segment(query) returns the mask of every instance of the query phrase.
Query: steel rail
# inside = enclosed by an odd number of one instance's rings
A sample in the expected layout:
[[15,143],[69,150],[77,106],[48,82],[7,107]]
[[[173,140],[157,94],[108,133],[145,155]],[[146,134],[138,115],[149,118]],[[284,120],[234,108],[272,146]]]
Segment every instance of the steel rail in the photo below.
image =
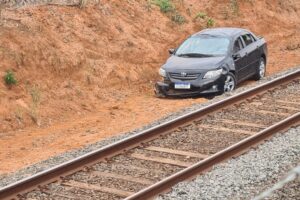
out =
[[17,195],[25,193],[33,189],[38,187],[60,179],[60,177],[65,176],[85,167],[96,163],[100,161],[118,154],[123,151],[137,146],[144,142],[151,140],[174,129],[179,126],[183,125],[194,120],[201,118],[207,115],[229,106],[260,94],[281,85],[292,81],[300,77],[300,69],[281,77],[280,77],[249,90],[243,92],[220,101],[182,116],[170,121],[154,127],[105,147],[95,151],[91,152],[72,160],[24,179],[0,189],[0,199],[12,199],[17,197]]
[[262,142],[273,135],[290,127],[294,125],[300,125],[300,111],[298,113],[274,125],[269,127],[262,131],[239,142],[211,156],[171,176],[138,192],[133,195],[126,198],[125,200],[144,200],[152,198],[168,190],[173,186],[178,183],[196,176],[203,173],[211,168],[215,165],[225,160],[232,158],[232,157],[245,152],[248,149],[253,147]]

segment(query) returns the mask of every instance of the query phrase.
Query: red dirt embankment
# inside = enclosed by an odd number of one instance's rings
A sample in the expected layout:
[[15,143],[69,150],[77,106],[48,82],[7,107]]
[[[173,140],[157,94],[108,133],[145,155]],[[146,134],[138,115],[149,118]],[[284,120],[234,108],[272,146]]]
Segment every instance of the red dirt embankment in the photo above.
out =
[[[181,0],[173,0],[177,13],[185,17],[185,23],[181,25],[171,20],[173,13],[162,13],[158,7],[146,1],[101,0],[97,3],[89,4],[84,8],[60,6],[31,6],[15,9],[3,9],[1,13],[0,30],[0,77],[4,76],[6,70],[13,69],[19,84],[10,88],[5,86],[4,81],[0,81],[0,173],[8,172],[58,153],[90,143],[96,140],[138,127],[166,114],[191,104],[206,101],[202,99],[169,100],[157,99],[153,96],[153,84],[158,78],[157,70],[168,56],[167,49],[176,46],[190,34],[205,28],[208,18],[215,20],[215,26],[235,26],[249,29],[259,35],[263,35],[268,42],[269,48],[268,74],[272,74],[300,63],[300,4],[298,0],[281,1],[277,0],[252,0],[234,4],[235,1]],[[204,19],[194,19],[198,12],[205,12],[208,16]]]

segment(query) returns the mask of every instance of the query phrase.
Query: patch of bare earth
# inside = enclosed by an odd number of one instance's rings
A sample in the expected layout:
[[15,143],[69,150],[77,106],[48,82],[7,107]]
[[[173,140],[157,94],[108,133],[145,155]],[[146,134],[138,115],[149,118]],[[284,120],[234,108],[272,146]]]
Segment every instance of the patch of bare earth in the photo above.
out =
[[147,1],[134,1],[102,0],[97,3],[88,4],[85,8],[49,5],[1,9],[0,32],[0,77],[4,75],[6,70],[13,69],[19,83],[11,88],[6,87],[3,81],[0,81],[0,174],[8,173],[60,153],[139,127],[165,115],[190,105],[207,101],[201,98],[193,99],[156,99],[153,94],[153,83],[160,78],[156,72],[168,56],[167,49],[176,46],[191,34],[205,28],[207,23],[205,19],[194,19],[198,12],[204,12],[216,22],[215,26],[231,26],[247,28],[259,35],[263,35],[269,43],[268,75],[300,64],[300,5],[298,0],[281,1],[277,0],[253,0],[240,3],[235,8],[231,1],[186,0],[180,1],[174,0],[177,12],[186,19],[184,24],[180,25],[171,20],[170,14],[163,14],[157,6],[152,5]]

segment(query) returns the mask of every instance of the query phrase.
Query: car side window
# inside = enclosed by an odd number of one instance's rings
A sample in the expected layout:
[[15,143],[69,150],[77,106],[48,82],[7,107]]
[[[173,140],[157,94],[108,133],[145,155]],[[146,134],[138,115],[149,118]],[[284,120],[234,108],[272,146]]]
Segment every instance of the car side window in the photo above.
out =
[[244,34],[246,35],[242,35],[242,38],[246,46],[250,45],[252,42],[253,44],[253,42],[252,38],[250,34]]
[[234,41],[233,52],[235,53],[239,51],[243,48],[242,42],[239,36],[238,40],[237,38],[235,42]]
[[257,41],[256,40],[256,39],[251,33],[250,35],[251,37],[253,42]]

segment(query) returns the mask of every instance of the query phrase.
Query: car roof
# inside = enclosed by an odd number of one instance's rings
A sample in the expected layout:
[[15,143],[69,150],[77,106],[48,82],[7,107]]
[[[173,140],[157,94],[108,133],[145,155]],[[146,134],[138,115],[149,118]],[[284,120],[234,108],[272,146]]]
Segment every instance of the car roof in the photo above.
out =
[[239,28],[232,28],[226,27],[224,28],[215,28],[205,29],[193,35],[193,36],[206,35],[220,36],[231,37],[235,37],[233,36],[239,35],[243,33],[249,33],[249,31],[245,29]]

